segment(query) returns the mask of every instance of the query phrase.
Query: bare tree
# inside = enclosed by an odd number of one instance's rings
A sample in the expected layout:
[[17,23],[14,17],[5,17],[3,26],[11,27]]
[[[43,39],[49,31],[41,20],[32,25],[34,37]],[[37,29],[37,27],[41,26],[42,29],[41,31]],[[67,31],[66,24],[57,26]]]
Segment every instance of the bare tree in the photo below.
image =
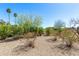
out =
[[[64,34],[65,36],[64,37],[66,37],[66,40],[64,39],[66,43],[66,46],[70,48],[72,47],[73,42],[75,42],[78,41],[79,38],[78,31],[79,29],[78,28],[76,29],[77,25],[79,25],[79,19],[76,18],[77,19],[73,18],[70,20],[70,28],[67,28],[64,30]],[[68,33],[66,34],[66,33]],[[69,34],[69,35],[68,35]]]

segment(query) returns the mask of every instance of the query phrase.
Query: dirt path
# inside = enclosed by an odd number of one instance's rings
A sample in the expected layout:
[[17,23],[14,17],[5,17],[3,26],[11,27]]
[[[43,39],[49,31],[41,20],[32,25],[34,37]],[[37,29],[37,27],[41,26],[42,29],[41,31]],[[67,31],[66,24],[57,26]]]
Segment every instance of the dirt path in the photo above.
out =
[[7,55],[5,56],[12,55],[18,55],[25,56],[23,55],[28,56],[51,56],[55,55],[53,56],[58,55],[58,56],[65,55],[79,55],[79,50],[77,50],[65,51],[57,48],[55,47],[61,43],[62,42],[57,41],[55,42],[51,42],[47,40],[51,38],[52,37],[45,37],[41,36],[40,38],[39,36],[35,42],[35,48],[31,48],[27,51],[21,51],[17,52],[19,51],[14,52],[15,47],[22,45],[23,45],[24,41],[25,43],[26,41],[22,39],[20,40],[13,41],[9,42],[0,43],[0,55]]
[[49,48],[51,48],[51,44],[45,40],[47,39],[43,37],[38,37],[36,41],[35,42],[35,46],[37,46],[33,49],[27,52],[27,55],[50,55],[48,54],[52,55],[51,52],[53,51]]

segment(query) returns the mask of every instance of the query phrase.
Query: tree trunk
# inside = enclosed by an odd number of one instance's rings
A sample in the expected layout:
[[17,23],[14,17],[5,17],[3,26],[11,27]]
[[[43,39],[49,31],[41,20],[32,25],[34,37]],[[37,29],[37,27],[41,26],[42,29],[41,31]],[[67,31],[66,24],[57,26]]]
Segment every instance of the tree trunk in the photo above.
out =
[[10,14],[8,14],[9,20],[9,25],[10,23]]

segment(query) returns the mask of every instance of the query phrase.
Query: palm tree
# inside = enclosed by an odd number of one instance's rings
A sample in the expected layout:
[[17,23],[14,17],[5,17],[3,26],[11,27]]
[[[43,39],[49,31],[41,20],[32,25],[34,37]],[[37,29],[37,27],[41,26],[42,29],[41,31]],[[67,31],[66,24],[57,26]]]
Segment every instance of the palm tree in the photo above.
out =
[[14,13],[15,20],[15,24],[16,26],[16,21],[17,13]]
[[9,22],[10,24],[10,17],[11,9],[9,8],[7,8],[6,11],[8,14]]

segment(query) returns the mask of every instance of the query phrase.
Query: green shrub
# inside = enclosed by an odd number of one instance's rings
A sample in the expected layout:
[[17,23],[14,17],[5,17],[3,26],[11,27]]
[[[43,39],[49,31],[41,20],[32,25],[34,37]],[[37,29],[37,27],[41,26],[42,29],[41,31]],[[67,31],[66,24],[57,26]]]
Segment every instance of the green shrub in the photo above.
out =
[[6,38],[8,33],[7,32],[7,25],[3,24],[1,24],[0,27],[0,39],[5,39]]
[[44,33],[44,29],[41,27],[39,27],[38,32],[39,37],[40,36]]
[[53,28],[49,27],[45,29],[46,35],[48,36],[52,34],[52,29]]
[[23,30],[22,26],[13,26],[12,32],[13,30],[13,35],[18,35],[23,34]]

